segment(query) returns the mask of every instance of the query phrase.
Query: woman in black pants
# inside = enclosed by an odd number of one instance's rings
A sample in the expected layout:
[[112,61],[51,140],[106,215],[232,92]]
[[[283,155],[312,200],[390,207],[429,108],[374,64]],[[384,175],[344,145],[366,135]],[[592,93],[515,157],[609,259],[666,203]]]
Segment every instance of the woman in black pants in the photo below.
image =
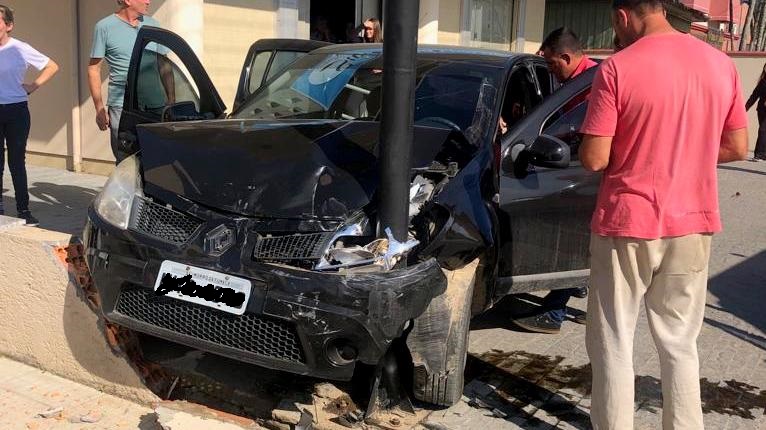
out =
[[[26,145],[30,129],[30,116],[28,108],[28,96],[49,80],[58,70],[57,64],[27,44],[10,36],[14,23],[13,11],[6,6],[0,4],[0,191],[2,187],[2,178],[4,159],[4,149],[7,149],[9,169],[14,187],[18,217],[24,219],[28,225],[36,225],[38,222],[29,211],[29,197],[25,164]],[[32,83],[24,83],[24,77],[29,65],[42,72]],[[0,216],[5,213],[0,195]]]
[[766,160],[766,64],[764,68],[757,84],[746,104],[748,111],[757,100],[757,113],[759,125],[757,142],[754,151],[754,156],[750,161],[759,161]]

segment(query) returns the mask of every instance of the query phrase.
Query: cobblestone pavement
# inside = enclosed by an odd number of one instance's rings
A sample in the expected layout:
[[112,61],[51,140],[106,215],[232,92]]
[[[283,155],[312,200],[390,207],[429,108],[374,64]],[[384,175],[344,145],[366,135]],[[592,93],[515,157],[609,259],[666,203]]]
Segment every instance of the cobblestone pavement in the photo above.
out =
[[[720,199],[725,231],[714,238],[710,269],[709,295],[705,321],[699,341],[704,412],[707,429],[766,429],[766,313],[763,309],[766,300],[766,163],[739,162],[719,167]],[[431,428],[518,429],[588,429],[589,389],[590,372],[584,344],[584,327],[568,321],[558,335],[531,334],[515,329],[508,316],[537,306],[541,294],[509,297],[491,311],[473,321],[464,401],[449,409],[432,412],[424,425]],[[59,170],[30,166],[31,209],[41,222],[41,227],[77,234],[81,231],[87,205],[106,178],[99,176],[75,174]],[[636,429],[660,429],[661,407],[658,361],[646,321],[642,314],[636,335],[634,360],[636,373]],[[586,300],[574,298],[570,303],[572,315],[584,311]],[[7,214],[14,214],[12,192],[6,192],[5,205]],[[9,188],[10,178],[6,176],[4,183]]]

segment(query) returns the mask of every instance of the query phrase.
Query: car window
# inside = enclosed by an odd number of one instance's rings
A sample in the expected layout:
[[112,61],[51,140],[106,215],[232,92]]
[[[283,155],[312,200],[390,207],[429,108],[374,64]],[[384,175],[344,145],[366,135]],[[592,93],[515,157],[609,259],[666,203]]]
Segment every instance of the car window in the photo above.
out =
[[170,49],[153,41],[145,46],[141,55],[136,85],[136,108],[140,111],[159,117],[163,108],[169,105],[184,102],[192,102],[197,110],[199,110],[199,92],[189,72],[184,65]]
[[263,51],[258,53],[254,56],[250,66],[249,83],[248,87],[250,93],[256,91],[262,84],[264,75],[270,59],[272,55],[272,51]]
[[588,103],[587,97],[591,89],[587,89],[571,99],[548,119],[542,128],[542,134],[550,135],[562,140],[570,146],[571,160],[578,160],[578,151],[582,138],[579,132],[586,115]]
[[289,64],[299,57],[305,55],[305,52],[293,51],[277,51],[274,56],[271,67],[268,73],[267,80],[272,78],[279,72],[280,72]]
[[[383,72],[380,52],[366,53],[328,53],[310,54],[300,58],[279,73],[231,115],[236,118],[273,119],[278,118],[313,119],[363,120],[373,121],[380,118]],[[414,120],[418,122],[434,126],[449,127],[463,132],[472,140],[480,138],[488,128],[490,107],[494,105],[497,95],[497,87],[503,68],[440,59],[419,61],[417,65]]]
[[524,117],[539,103],[535,81],[530,72],[529,68],[525,66],[516,67],[511,74],[508,86],[506,90],[501,116],[508,126],[511,127]]
[[546,66],[537,64],[535,67],[535,71],[540,88],[542,97],[547,98],[553,91],[553,80],[552,75]]

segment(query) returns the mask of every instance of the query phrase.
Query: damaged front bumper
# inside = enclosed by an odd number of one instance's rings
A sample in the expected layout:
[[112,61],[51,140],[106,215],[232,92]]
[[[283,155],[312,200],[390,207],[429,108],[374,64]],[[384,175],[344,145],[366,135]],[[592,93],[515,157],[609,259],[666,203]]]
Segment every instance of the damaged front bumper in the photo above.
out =
[[[117,229],[106,223],[91,209],[84,234],[88,265],[101,298],[101,306],[106,318],[114,323],[173,342],[269,368],[328,379],[347,380],[351,378],[356,361],[376,365],[394,339],[402,335],[409,321],[421,314],[433,298],[446,290],[446,279],[438,263],[432,259],[404,269],[372,273],[323,273],[279,265],[246,261],[253,251],[247,241],[240,245],[236,260],[212,257],[192,248],[177,247],[136,238],[134,232]],[[153,289],[162,262],[168,260],[207,269],[250,280],[252,289],[244,314],[238,315],[156,294]]]

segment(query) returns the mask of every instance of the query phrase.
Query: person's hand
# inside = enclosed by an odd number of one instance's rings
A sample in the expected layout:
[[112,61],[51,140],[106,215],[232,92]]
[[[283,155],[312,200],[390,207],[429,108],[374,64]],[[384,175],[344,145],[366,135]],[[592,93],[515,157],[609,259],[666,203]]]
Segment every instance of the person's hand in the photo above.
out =
[[507,133],[508,129],[507,124],[503,118],[502,119],[502,115],[499,119],[498,123],[498,127],[501,134],[502,135],[506,133]]
[[103,107],[97,111],[96,118],[96,122],[100,130],[104,131],[108,129],[110,125],[110,120],[107,108]]
[[29,95],[31,94],[39,88],[38,84],[33,83],[29,84],[23,82],[22,86],[28,96]]

